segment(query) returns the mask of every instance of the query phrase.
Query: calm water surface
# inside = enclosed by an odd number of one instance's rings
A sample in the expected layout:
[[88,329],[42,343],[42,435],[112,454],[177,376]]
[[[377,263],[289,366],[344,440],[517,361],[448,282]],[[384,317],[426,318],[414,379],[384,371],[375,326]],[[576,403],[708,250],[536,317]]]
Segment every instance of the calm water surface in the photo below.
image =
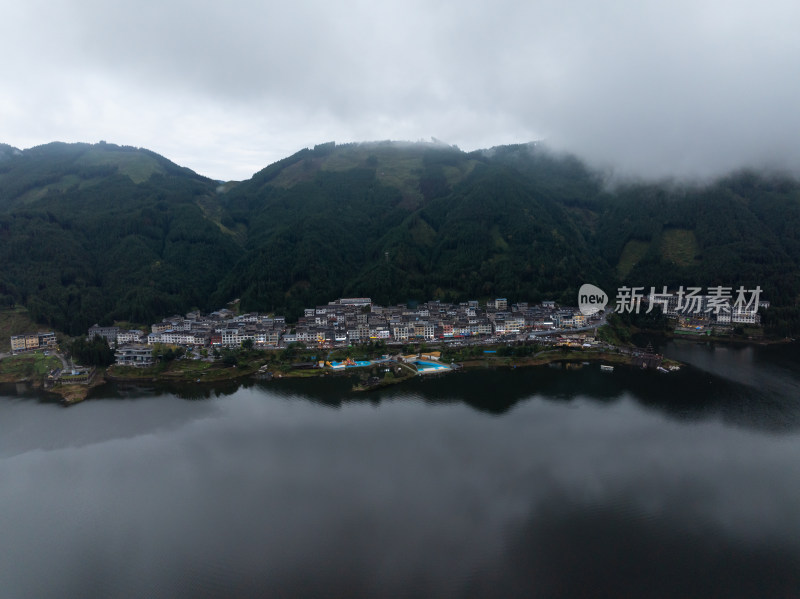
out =
[[14,385],[0,388],[0,597],[220,597],[243,596],[356,597],[800,597],[800,347],[735,348],[674,343],[664,352],[693,365],[670,376],[619,368],[607,375],[594,365],[570,371],[551,368],[476,371],[417,381],[371,394],[352,394],[348,379],[276,381],[259,385],[171,389],[108,385],[91,400],[68,409]]

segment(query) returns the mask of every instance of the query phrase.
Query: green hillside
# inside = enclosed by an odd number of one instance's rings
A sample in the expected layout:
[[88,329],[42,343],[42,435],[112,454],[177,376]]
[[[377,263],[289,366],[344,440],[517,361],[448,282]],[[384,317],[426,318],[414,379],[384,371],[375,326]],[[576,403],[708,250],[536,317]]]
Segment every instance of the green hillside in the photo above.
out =
[[616,271],[620,279],[624,281],[635,265],[636,266],[646,254],[651,243],[639,240],[631,239],[625,245],[619,258]]
[[0,305],[23,304],[38,321],[76,334],[94,322],[121,320],[144,323],[194,307],[209,309],[240,297],[242,310],[277,310],[293,318],[305,307],[346,295],[367,295],[384,304],[421,300],[505,297],[535,301],[547,298],[573,303],[579,285],[589,281],[611,291],[622,285],[661,286],[760,285],[775,308],[764,317],[774,332],[800,331],[800,186],[795,180],[742,172],[703,187],[639,184],[606,188],[601,177],[573,157],[555,154],[537,144],[506,146],[468,153],[441,144],[376,142],[340,145],[330,143],[303,150],[256,173],[250,180],[222,186],[149,151],[106,144],[50,144],[22,152],[5,145],[0,147]]
[[[220,199],[234,221],[248,230],[247,255],[223,282],[217,298],[241,297],[244,306],[265,309],[283,307],[292,315],[308,305],[344,294],[368,295],[383,303],[437,297],[453,299],[502,295],[531,298],[560,297],[576,293],[581,279],[610,280],[612,274],[592,250],[567,201],[583,198],[559,196],[565,187],[574,191],[581,182],[562,182],[538,161],[538,155],[525,145],[513,151],[466,154],[455,148],[430,144],[380,144],[327,145],[305,150],[258,173]],[[515,152],[530,156],[524,170],[514,167]],[[587,174],[582,184],[594,195],[600,190]],[[537,168],[553,177],[538,177]]]
[[668,228],[663,231],[661,242],[661,250],[662,256],[667,262],[671,262],[681,266],[690,266],[696,262],[699,249],[699,245],[694,230],[688,229]]
[[216,184],[149,151],[103,144],[51,144],[15,154],[0,162],[0,236],[4,242],[0,246],[0,305],[23,304],[37,321],[76,335],[95,322],[119,319],[144,323],[190,306],[209,307],[208,300],[226,269],[243,254],[232,236],[223,232],[217,223],[203,214],[202,203],[214,198]]

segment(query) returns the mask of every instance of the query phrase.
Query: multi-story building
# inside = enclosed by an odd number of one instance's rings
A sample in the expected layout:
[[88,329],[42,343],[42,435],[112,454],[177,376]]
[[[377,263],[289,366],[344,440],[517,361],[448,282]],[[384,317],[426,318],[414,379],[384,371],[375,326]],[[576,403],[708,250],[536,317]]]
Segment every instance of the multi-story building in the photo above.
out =
[[26,350],[26,335],[13,335],[10,339],[10,344],[12,353],[16,353],[21,352]]
[[172,330],[172,323],[165,321],[151,325],[151,333],[161,333],[165,331]]
[[341,298],[334,301],[328,305],[338,305],[360,307],[368,307],[372,305],[372,301],[371,298]]
[[395,340],[399,341],[404,342],[408,341],[410,334],[408,325],[404,323],[398,323],[392,326],[392,336]]
[[37,333],[22,334],[24,335],[13,336],[11,339],[11,343],[12,351],[25,351],[38,349],[39,345],[39,339]]
[[731,318],[730,316],[731,323],[738,324],[760,324],[760,315],[755,311],[740,309],[736,309],[731,312]]
[[118,347],[115,353],[116,363],[124,366],[145,367],[151,366],[155,364],[155,359],[152,354],[152,349],[146,345],[136,344],[131,344]]
[[229,328],[231,329],[226,329],[221,332],[222,342],[221,342],[223,346],[232,347],[237,347],[241,345],[242,337],[240,336],[240,332],[238,328]]
[[19,335],[14,335],[10,337],[11,353],[18,353],[26,351],[31,351],[39,349],[55,347],[58,343],[54,332],[37,332],[35,333],[27,333]]
[[134,330],[120,331],[117,336],[117,344],[122,345],[132,343],[141,343],[144,339],[144,334],[141,330],[132,329]]
[[105,338],[106,342],[110,345],[117,342],[117,336],[120,330],[118,326],[102,327],[96,324],[88,329],[88,339],[94,339],[95,336],[99,336]]
[[190,331],[184,331],[180,330],[174,331],[173,330],[161,332],[161,343],[176,345],[204,345],[205,339],[200,332],[196,333]]
[[39,347],[53,347],[57,346],[57,340],[56,336],[54,332],[39,332],[37,334],[39,341]]

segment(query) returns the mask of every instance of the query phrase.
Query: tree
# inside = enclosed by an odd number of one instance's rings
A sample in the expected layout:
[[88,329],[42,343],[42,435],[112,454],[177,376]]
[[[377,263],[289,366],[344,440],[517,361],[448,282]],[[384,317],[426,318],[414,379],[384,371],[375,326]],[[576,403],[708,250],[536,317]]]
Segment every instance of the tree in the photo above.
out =
[[72,342],[69,347],[70,352],[74,360],[81,364],[99,366],[109,366],[115,362],[115,357],[114,350],[110,348],[105,338],[95,334],[93,340],[89,341],[81,337]]
[[236,367],[238,364],[238,355],[236,351],[230,350],[224,350],[222,354],[222,362],[226,365],[232,367]]
[[152,351],[152,356],[161,362],[169,362],[184,355],[186,350],[181,346],[174,347],[162,344],[155,344]]

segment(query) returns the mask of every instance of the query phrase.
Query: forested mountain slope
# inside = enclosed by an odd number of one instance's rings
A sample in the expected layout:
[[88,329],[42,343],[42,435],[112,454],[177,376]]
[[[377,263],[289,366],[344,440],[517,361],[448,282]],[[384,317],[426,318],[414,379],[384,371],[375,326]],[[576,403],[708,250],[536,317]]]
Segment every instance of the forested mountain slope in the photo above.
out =
[[0,301],[5,304],[17,302],[26,305],[35,319],[76,335],[96,321],[125,320],[147,322],[192,305],[205,305],[210,294],[216,290],[220,278],[244,253],[229,234],[204,214],[203,204],[213,199],[217,184],[150,152],[102,144],[53,144],[10,155],[0,162]]
[[305,307],[346,295],[370,296],[383,304],[435,298],[450,300],[498,297],[533,301],[550,298],[574,304],[578,286],[590,281],[613,293],[619,285],[761,286],[775,307],[766,319],[775,332],[800,331],[797,306],[800,293],[800,185],[791,178],[740,172],[705,186],[645,183],[606,187],[601,177],[573,157],[557,155],[534,143],[467,153],[442,144],[378,142],[346,145],[322,144],[270,165],[246,181],[219,185],[148,151],[105,144],[52,144],[24,151],[0,145],[0,303],[23,303],[42,321],[76,334],[95,321],[127,320],[145,322],[194,307],[208,309],[241,297],[243,309],[280,311],[292,317]]

